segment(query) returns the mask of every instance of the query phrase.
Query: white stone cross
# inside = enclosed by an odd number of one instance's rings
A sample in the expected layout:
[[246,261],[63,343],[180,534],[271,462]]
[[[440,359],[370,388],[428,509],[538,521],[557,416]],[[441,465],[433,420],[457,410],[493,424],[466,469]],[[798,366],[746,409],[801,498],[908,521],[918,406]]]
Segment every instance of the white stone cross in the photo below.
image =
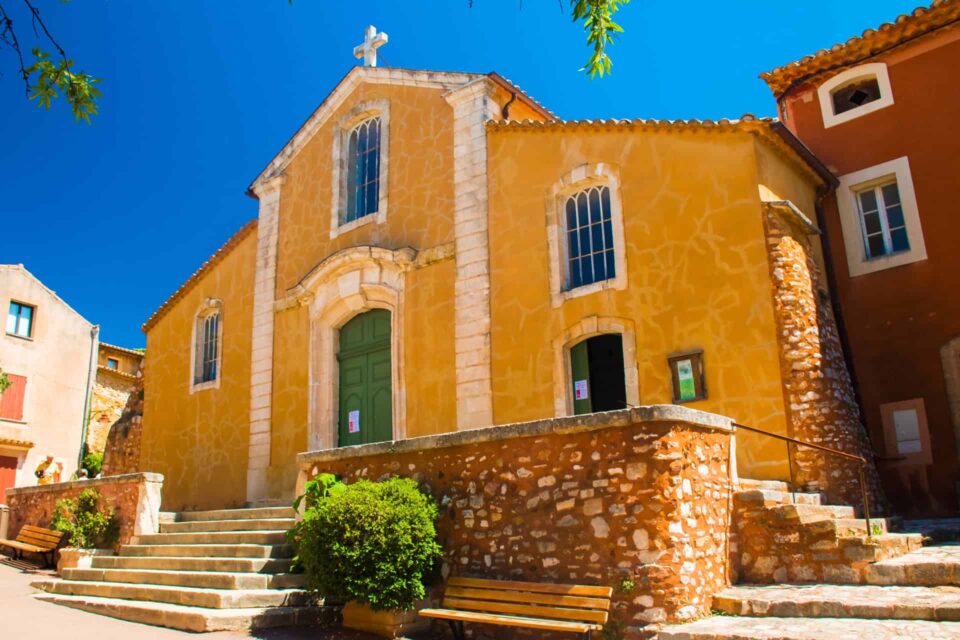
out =
[[355,57],[364,59],[364,66],[377,67],[377,49],[388,42],[388,34],[384,33],[378,33],[375,26],[371,25],[366,28],[364,43],[354,48],[353,52]]

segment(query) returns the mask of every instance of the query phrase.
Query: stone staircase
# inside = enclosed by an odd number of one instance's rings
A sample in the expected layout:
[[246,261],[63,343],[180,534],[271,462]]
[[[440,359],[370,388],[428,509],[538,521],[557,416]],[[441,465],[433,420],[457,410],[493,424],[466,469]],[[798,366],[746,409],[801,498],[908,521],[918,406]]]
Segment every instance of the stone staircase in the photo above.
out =
[[250,629],[320,623],[324,610],[303,587],[303,576],[288,573],[292,551],[284,535],[294,522],[294,512],[288,507],[259,508],[178,513],[170,522],[160,524],[160,533],[142,536],[137,544],[122,546],[117,556],[95,557],[91,568],[64,569],[62,579],[36,581],[33,586],[44,592],[35,598],[131,621],[195,632]]
[[868,536],[866,523],[848,506],[825,505],[820,494],[791,492],[784,483],[742,480],[734,499],[734,527],[736,532],[731,548],[741,583],[713,596],[713,609],[718,615],[690,623],[664,626],[655,633],[656,640],[813,640],[960,639],[960,545],[923,546],[923,536],[915,533],[898,533],[899,519],[872,519],[873,536]]

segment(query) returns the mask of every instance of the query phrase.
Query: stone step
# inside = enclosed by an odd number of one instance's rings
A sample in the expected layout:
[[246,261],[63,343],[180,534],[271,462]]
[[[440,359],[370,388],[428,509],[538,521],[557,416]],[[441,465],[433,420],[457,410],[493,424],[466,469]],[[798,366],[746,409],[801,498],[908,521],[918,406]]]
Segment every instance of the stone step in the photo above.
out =
[[223,532],[172,533],[164,533],[141,535],[139,541],[139,545],[180,545],[203,544],[249,544],[270,545],[285,544],[287,540],[285,531],[225,531]]
[[301,574],[271,574],[200,571],[181,571],[129,569],[70,568],[63,571],[62,576],[65,580],[84,581],[95,581],[151,585],[180,586],[210,589],[279,589],[302,588],[305,583],[305,577]]
[[758,489],[737,491],[734,495],[736,500],[743,503],[755,503],[761,505],[790,504],[800,504],[819,505],[823,504],[823,495],[819,493],[804,493]]
[[216,557],[245,558],[290,558],[294,555],[292,548],[286,544],[279,545],[275,544],[140,544],[138,545],[125,545],[120,548],[119,555],[123,557],[195,557],[209,558]]
[[[866,520],[861,518],[837,518],[836,521],[837,534],[841,536],[860,535],[866,535],[868,532]],[[870,528],[874,536],[883,535],[894,532],[896,528],[896,519],[890,518],[871,518],[870,523]]]
[[738,585],[713,596],[713,609],[726,615],[773,617],[896,619],[960,622],[960,587],[921,587],[842,585],[818,585]]
[[784,504],[768,508],[771,513],[780,520],[790,523],[802,523],[817,521],[826,518],[846,518],[850,519],[856,517],[854,507],[843,505]]
[[736,485],[739,490],[763,490],[785,492],[790,492],[791,489],[787,482],[771,480],[760,480],[745,478],[739,478]]
[[87,596],[158,602],[216,609],[255,608],[282,606],[301,606],[314,600],[310,593],[297,589],[264,589],[234,590],[155,585],[132,584],[111,582],[62,580],[40,580],[31,584],[36,588],[56,595]]
[[937,586],[960,585],[960,544],[944,544],[917,549],[905,554],[881,560],[866,567],[864,574],[866,583],[876,585],[900,585]]
[[235,531],[286,531],[293,527],[296,521],[292,518],[284,518],[256,519],[252,518],[225,520],[204,520],[168,523],[160,523],[160,533],[230,532]]
[[105,569],[135,569],[181,571],[205,571],[243,573],[261,573],[265,574],[289,572],[291,565],[291,559],[200,557],[142,556],[95,556],[92,561],[92,568]]
[[291,506],[277,507],[244,508],[234,509],[178,512],[177,517],[178,522],[221,520],[291,518],[295,517],[295,513]]
[[248,629],[262,629],[274,627],[306,626],[321,624],[326,611],[320,606],[218,609],[211,609],[156,602],[147,602],[87,596],[72,596],[48,594],[35,594],[37,599],[128,621],[192,632],[240,631]]
[[937,622],[914,620],[882,620],[839,618],[806,618],[713,616],[691,623],[665,626],[653,637],[657,640],[957,640],[960,636],[960,622]]

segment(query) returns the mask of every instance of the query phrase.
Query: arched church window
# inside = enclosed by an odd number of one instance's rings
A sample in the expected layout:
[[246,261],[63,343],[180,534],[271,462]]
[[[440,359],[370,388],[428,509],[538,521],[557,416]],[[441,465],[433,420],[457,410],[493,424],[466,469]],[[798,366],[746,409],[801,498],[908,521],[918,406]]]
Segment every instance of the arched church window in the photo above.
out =
[[197,314],[194,329],[194,344],[192,389],[196,390],[210,386],[217,386],[221,375],[222,331],[222,303],[218,300],[206,300]]
[[610,188],[606,185],[596,185],[568,196],[565,203],[566,237],[566,289],[571,289],[611,279],[616,276],[616,262]]
[[346,174],[346,208],[343,223],[347,223],[377,212],[380,195],[380,141],[381,119],[377,116],[365,120],[356,125],[347,135]]

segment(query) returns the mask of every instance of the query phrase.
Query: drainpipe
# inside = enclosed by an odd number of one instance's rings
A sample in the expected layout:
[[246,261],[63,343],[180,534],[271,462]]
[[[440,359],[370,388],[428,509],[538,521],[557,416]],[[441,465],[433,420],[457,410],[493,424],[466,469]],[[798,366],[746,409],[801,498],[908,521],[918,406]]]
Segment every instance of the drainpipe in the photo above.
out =
[[78,454],[77,469],[78,473],[82,467],[85,445],[88,429],[89,415],[89,411],[91,400],[93,382],[98,361],[99,325],[93,325],[90,331],[90,353],[83,412],[83,416],[80,445]]

